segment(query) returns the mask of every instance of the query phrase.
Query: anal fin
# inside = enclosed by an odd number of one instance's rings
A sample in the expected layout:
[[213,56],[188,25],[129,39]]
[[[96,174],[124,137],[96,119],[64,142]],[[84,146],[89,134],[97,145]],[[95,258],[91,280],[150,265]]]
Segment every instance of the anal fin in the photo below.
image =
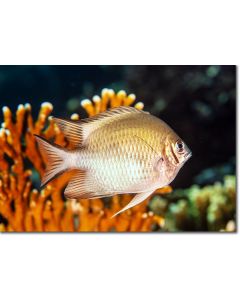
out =
[[126,210],[142,202],[143,201],[153,193],[155,191],[149,191],[151,192],[147,191],[149,192],[143,192],[135,195],[135,197],[122,209],[116,213],[110,218],[112,218]]
[[108,197],[113,195],[113,193],[110,193],[103,190],[101,188],[96,181],[95,179],[94,181],[94,176],[88,171],[81,170],[77,170],[75,174],[71,179],[68,184],[64,192],[64,194],[66,198],[75,199],[91,199],[95,198]]

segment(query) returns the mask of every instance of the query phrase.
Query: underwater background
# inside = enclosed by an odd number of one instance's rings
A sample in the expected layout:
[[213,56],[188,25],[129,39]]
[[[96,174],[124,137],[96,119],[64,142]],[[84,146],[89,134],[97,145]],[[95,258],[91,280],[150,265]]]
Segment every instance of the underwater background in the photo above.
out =
[[[126,218],[129,222],[117,229],[111,224],[107,226],[93,227],[86,225],[82,231],[229,231],[235,231],[236,197],[235,177],[236,171],[236,66],[186,66],[0,66],[0,101],[1,107],[6,106],[14,113],[20,104],[31,103],[31,112],[33,119],[37,119],[42,102],[50,102],[53,106],[53,115],[59,117],[69,117],[76,112],[81,118],[88,117],[88,111],[79,105],[82,99],[92,99],[94,95],[100,95],[104,88],[112,89],[116,92],[124,90],[128,94],[135,94],[137,101],[144,102],[144,110],[148,111],[167,122],[183,139],[192,151],[193,155],[171,185],[173,191],[165,195],[155,195],[141,213],[141,218],[146,218],[146,212],[150,219],[157,215],[159,218],[145,226],[131,225],[127,214]],[[30,225],[26,227],[24,220],[20,220],[21,226],[13,228],[9,224],[8,218],[2,213],[0,204],[0,222],[3,231],[28,231],[63,231],[63,225],[40,226]],[[40,178],[32,175],[31,182],[34,188],[39,189]],[[75,231],[80,228],[78,219],[73,227],[66,227],[66,231]],[[9,205],[14,214],[16,209],[10,199]],[[87,212],[89,216],[94,209],[88,207]],[[0,122],[4,122],[4,116],[0,115]],[[35,169],[27,164],[29,168]]]

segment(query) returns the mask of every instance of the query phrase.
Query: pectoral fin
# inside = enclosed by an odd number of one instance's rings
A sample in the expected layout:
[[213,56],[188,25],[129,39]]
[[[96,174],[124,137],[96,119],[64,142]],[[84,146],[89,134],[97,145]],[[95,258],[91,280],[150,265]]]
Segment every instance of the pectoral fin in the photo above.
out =
[[111,217],[112,218],[126,210],[142,202],[143,201],[153,193],[155,191],[149,191],[151,192],[146,192],[140,193],[136,195],[135,196],[126,206]]

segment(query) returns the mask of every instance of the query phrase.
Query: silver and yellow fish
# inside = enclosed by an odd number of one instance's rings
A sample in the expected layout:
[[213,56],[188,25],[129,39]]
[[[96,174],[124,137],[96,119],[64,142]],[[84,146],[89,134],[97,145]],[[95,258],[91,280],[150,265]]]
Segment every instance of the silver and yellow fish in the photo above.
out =
[[36,135],[40,150],[47,159],[47,164],[46,171],[42,179],[42,185],[46,184],[55,177],[65,171],[72,169],[77,169],[77,174],[72,177],[66,188],[64,193],[66,197],[74,199],[104,197],[116,194],[132,193],[136,194],[132,201],[121,210],[117,214],[143,201],[157,189],[165,186],[172,182],[183,165],[191,156],[191,152],[187,146],[169,126],[163,121],[148,113],[132,107],[119,107],[90,118],[79,121],[73,121],[56,118],[54,120],[74,147],[73,150],[64,149]]

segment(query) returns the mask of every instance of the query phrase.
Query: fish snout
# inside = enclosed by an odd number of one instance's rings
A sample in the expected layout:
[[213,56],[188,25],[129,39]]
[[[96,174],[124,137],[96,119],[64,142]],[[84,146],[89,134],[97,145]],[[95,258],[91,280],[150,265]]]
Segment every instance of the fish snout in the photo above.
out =
[[184,155],[185,161],[186,161],[192,157],[192,152],[190,150]]

